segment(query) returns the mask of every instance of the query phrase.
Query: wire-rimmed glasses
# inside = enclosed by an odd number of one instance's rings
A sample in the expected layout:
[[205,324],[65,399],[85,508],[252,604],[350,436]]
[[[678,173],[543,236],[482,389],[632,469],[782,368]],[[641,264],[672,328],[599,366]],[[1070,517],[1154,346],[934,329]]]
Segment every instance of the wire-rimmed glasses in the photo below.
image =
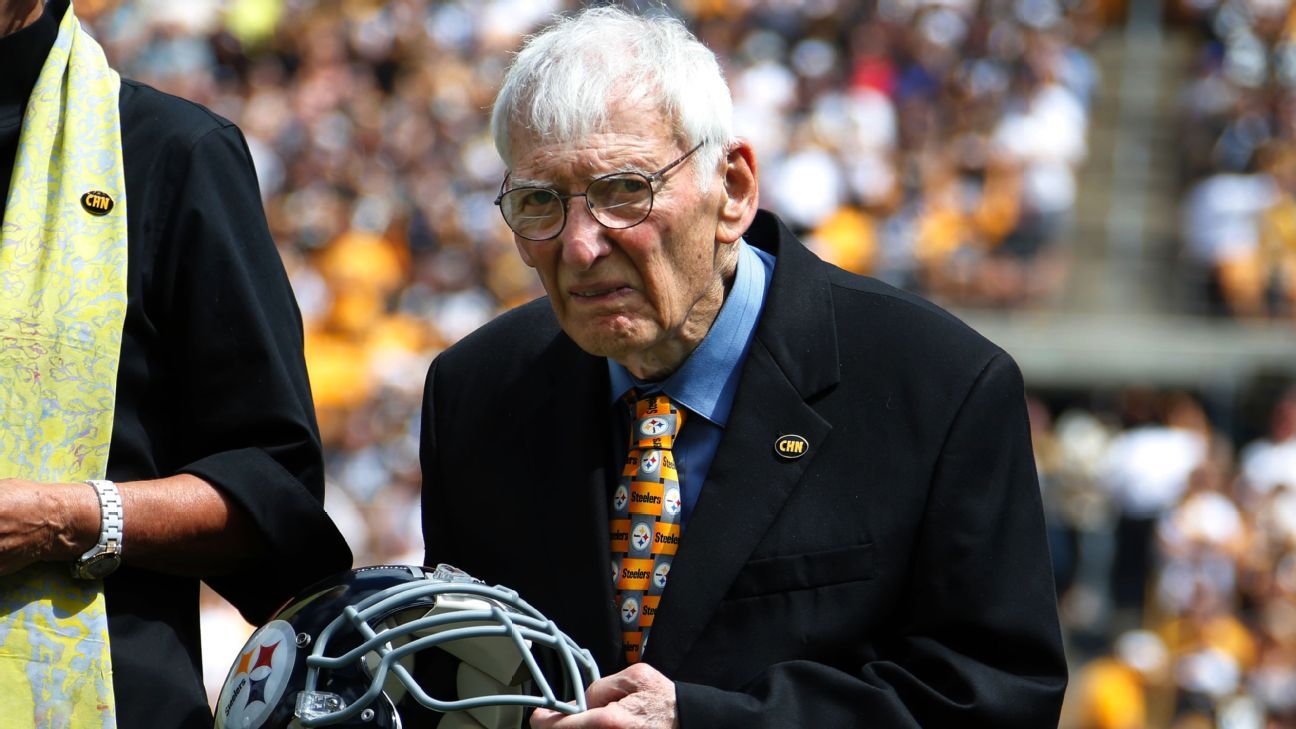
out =
[[[591,181],[583,193],[562,193],[547,187],[519,187],[501,191],[494,202],[500,209],[506,223],[519,237],[534,241],[550,240],[558,236],[565,227],[567,215],[567,201],[575,197],[583,197],[593,218],[603,226],[612,229],[630,228],[644,221],[653,209],[653,186],[671,170],[682,163],[701,147],[704,142],[700,142],[680,157],[653,173],[619,172],[598,177]],[[507,177],[502,186],[508,184]]]

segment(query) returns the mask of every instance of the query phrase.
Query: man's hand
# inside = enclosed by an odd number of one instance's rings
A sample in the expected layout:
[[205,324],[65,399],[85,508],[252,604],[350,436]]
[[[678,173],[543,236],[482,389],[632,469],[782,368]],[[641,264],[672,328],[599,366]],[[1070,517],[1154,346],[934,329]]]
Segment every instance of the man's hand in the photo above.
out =
[[638,663],[618,673],[600,679],[591,684],[586,693],[589,710],[579,714],[569,715],[547,709],[536,709],[530,720],[532,729],[678,729],[675,684],[648,664]]
[[39,561],[63,560],[71,561],[93,545],[93,538],[86,538],[85,533],[98,533],[98,502],[93,490],[84,484],[72,483],[40,483],[13,478],[0,480],[0,575],[11,574]]

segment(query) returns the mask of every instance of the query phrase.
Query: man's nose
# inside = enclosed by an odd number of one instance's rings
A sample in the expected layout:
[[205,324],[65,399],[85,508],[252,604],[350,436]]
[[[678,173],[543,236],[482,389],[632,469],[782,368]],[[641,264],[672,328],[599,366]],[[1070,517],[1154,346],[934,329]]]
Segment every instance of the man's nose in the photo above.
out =
[[583,198],[573,198],[568,207],[566,224],[561,235],[563,262],[579,270],[587,270],[600,258],[606,255],[612,248],[606,236],[606,229],[594,218]]

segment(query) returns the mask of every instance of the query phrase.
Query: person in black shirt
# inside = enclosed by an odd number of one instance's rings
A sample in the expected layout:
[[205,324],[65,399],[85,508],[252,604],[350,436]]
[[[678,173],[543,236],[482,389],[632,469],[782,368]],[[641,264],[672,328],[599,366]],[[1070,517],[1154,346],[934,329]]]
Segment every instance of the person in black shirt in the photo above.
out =
[[[253,622],[261,622],[296,591],[319,578],[350,567],[351,552],[323,509],[323,459],[304,362],[300,315],[266,223],[251,159],[242,135],[232,123],[195,104],[123,78],[119,97],[125,188],[129,202],[127,296],[106,478],[118,484],[125,524],[121,567],[104,580],[118,727],[210,727],[212,719],[201,678],[198,603],[200,579],[208,583]],[[10,575],[36,562],[72,562],[96,544],[102,523],[97,491],[83,483],[37,483],[19,478],[0,479],[0,574]],[[0,0],[0,207],[7,201],[24,110],[68,7],[68,0]],[[11,317],[15,302],[0,302],[0,312]]]

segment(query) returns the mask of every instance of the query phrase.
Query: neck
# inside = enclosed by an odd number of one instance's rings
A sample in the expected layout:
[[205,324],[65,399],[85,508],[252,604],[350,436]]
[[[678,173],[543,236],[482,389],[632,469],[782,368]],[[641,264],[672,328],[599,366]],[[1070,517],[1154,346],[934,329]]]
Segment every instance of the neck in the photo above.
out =
[[619,363],[637,379],[649,382],[657,382],[665,379],[679,368],[701,341],[702,336],[670,340],[647,352],[635,353]]
[[716,256],[716,269],[720,276],[715,283],[692,308],[680,327],[671,338],[647,350],[633,353],[619,363],[638,379],[648,381],[661,381],[680,368],[709,332],[732,288],[737,269],[737,249],[733,246],[725,245],[718,248]]
[[42,15],[44,8],[44,0],[0,0],[0,36],[10,35],[32,24]]

